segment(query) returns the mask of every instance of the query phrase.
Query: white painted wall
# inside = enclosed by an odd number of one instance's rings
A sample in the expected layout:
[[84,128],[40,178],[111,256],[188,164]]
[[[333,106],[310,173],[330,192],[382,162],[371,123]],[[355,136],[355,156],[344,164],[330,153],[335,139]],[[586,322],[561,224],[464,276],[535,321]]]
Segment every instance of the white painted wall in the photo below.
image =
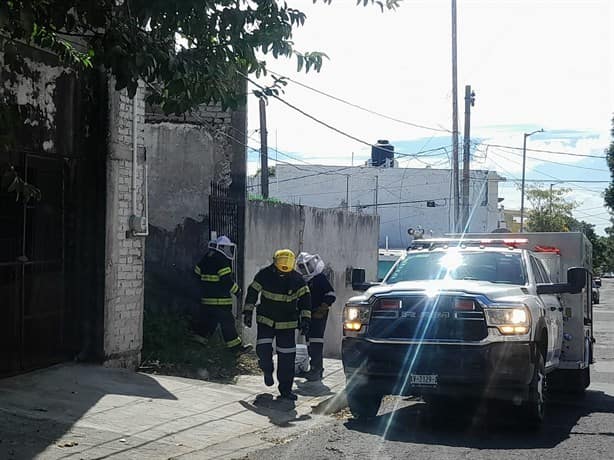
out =
[[[383,248],[388,237],[390,247],[403,248],[409,244],[407,229],[421,227],[425,229],[427,235],[440,236],[450,231],[451,211],[451,199],[450,170],[425,168],[377,168],[364,166],[354,167],[277,164],[275,177],[270,178],[270,196],[285,202],[324,208],[344,207],[347,198],[352,209],[367,214],[375,214],[375,206],[360,208],[361,205],[373,205],[376,201],[376,182],[378,207],[376,212],[380,217],[379,245]],[[498,209],[498,181],[502,179],[493,171],[473,170],[470,191],[470,202],[473,212],[468,232],[488,232],[494,230],[503,219]],[[253,177],[248,184],[248,192],[259,194],[260,177]],[[424,200],[434,200],[437,206],[429,209]],[[403,203],[391,205],[385,203]]]
[[[273,254],[277,249],[288,248],[296,252],[304,251],[319,253],[325,262],[331,283],[336,293],[337,299],[330,311],[326,330],[324,352],[326,357],[340,357],[342,333],[342,307],[348,299],[357,294],[352,288],[349,282],[349,274],[352,268],[365,268],[367,280],[376,280],[378,255],[377,242],[379,225],[377,216],[362,215],[341,210],[329,210],[298,206],[253,201],[248,203],[246,217],[245,278],[244,293],[258,271],[271,263]],[[250,329],[243,329],[243,339],[249,343],[255,343],[256,329],[255,325]]]

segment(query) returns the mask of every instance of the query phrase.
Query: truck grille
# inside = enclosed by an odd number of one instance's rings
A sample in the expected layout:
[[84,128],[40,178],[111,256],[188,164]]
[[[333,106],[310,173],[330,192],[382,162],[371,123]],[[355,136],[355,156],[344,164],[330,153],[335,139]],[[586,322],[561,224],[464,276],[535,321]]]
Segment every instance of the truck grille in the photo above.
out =
[[479,303],[468,297],[450,296],[444,295],[432,298],[422,295],[410,295],[394,298],[379,298],[374,304],[368,329],[369,337],[392,339],[476,341],[484,339],[488,333],[483,311]]

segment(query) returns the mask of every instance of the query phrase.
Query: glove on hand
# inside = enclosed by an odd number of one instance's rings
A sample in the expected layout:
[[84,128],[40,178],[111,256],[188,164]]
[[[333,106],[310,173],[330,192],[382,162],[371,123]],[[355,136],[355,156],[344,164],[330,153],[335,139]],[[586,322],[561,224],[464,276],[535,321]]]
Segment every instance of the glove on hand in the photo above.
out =
[[306,318],[301,318],[299,328],[301,333],[303,336],[308,337],[310,329],[310,319]]
[[252,326],[253,314],[253,310],[247,310],[243,311],[243,322],[246,327],[251,328]]

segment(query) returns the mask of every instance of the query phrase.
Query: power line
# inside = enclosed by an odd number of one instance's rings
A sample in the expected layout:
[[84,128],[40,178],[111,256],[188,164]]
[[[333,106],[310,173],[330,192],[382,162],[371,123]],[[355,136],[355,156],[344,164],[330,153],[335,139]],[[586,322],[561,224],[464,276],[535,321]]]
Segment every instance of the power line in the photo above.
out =
[[[496,149],[491,149],[492,153],[500,156],[507,161],[509,161],[513,162],[517,164],[521,164],[520,163],[512,160],[512,159],[505,157],[503,153],[507,154],[508,152],[499,153]],[[556,180],[562,180],[562,179],[543,172],[536,170],[535,171],[536,173],[549,178]],[[507,172],[505,173],[512,176],[514,175],[508,172],[510,171],[507,171],[501,166],[496,163],[494,164],[503,170]],[[593,192],[591,191],[594,191],[579,185],[576,187],[587,190]],[[518,177],[515,181],[519,181]]]
[[[557,165],[567,167],[580,169],[587,170],[603,172],[603,169],[594,168],[558,162],[541,158],[533,157],[527,155],[526,158],[538,161]],[[505,152],[517,156],[522,157],[523,155],[519,153],[513,152]],[[503,148],[504,149],[507,147]]]
[[377,116],[409,126],[428,130],[448,133],[452,133],[452,131],[444,128],[436,128],[404,120],[390,116],[356,104],[323,91],[310,86],[286,76],[270,70],[272,74],[287,80],[295,84],[310,90],[324,96],[347,105],[358,109]]
[[[604,156],[585,154],[577,154],[569,152],[555,151],[551,150],[539,149],[527,148],[526,151],[541,153],[546,153],[558,155],[565,155],[575,157],[582,157],[591,158],[606,159],[606,157]],[[523,147],[517,147],[498,144],[482,143],[482,145],[487,145],[485,146],[504,148],[518,150],[523,150]]]
[[611,181],[604,180],[600,180],[570,179],[560,179],[556,180],[538,179],[525,179],[525,182],[542,183],[605,183],[609,184]]
[[424,203],[430,201],[442,201],[442,200],[447,202],[448,198],[444,197],[445,198],[434,198],[419,200],[402,201],[398,202],[378,203],[362,204],[353,206],[359,208],[364,208],[378,206],[378,207],[383,206],[390,206],[394,205],[395,206],[399,204],[407,204]]
[[[275,94],[270,94],[270,96],[315,122],[343,136],[369,147],[373,147],[373,144],[346,132],[306,112],[305,111]],[[251,83],[262,91],[267,89],[254,81],[246,75],[240,72],[237,72],[248,80]],[[420,156],[416,154],[409,154],[401,152],[395,152],[395,155],[400,156],[411,156],[417,158]],[[429,150],[430,151],[445,150],[445,148],[441,147],[440,148]]]

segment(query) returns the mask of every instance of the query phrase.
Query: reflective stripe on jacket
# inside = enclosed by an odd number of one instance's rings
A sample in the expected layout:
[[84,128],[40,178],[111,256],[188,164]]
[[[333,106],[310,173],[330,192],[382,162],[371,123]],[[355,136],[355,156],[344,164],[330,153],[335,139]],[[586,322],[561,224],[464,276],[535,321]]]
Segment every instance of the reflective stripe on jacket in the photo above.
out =
[[231,261],[217,251],[213,250],[209,250],[194,269],[195,276],[201,281],[201,304],[212,306],[221,306],[225,307],[232,306],[232,299],[231,295],[236,295],[239,290],[239,286],[234,282],[232,274]]
[[298,327],[300,318],[311,318],[311,299],[309,289],[300,274],[294,271],[286,274],[277,270],[273,264],[258,272],[249,287],[245,302],[247,312],[251,309],[250,305],[256,305],[258,299],[256,321],[276,329],[292,329]]

